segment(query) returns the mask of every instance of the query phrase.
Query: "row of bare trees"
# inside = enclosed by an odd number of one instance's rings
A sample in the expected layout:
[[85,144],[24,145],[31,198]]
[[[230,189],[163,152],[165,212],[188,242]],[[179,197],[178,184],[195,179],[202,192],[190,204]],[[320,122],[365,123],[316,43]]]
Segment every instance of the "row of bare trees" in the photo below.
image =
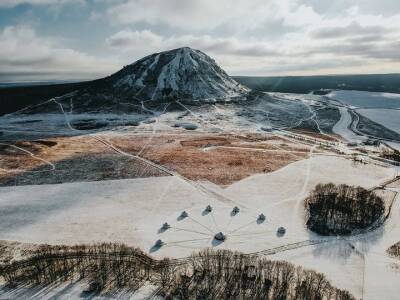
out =
[[86,279],[96,291],[100,291],[109,287],[127,287],[134,288],[139,286],[141,281],[148,279],[153,271],[153,267],[157,263],[141,251],[140,249],[128,247],[121,244],[100,244],[92,246],[82,245],[69,247],[67,246],[42,246],[30,257],[23,260],[0,266],[0,273],[10,285],[17,285],[21,283],[36,284],[48,284],[59,281],[64,281],[77,279]]
[[44,285],[71,280],[87,280],[91,292],[102,292],[123,288],[128,288],[132,291],[149,282],[158,287],[159,296],[172,299],[305,299],[355,299],[347,292],[333,287],[322,274],[296,267],[289,263],[280,261],[272,261],[262,258],[229,251],[221,251],[205,250],[183,260],[154,260],[138,249],[119,244],[103,244],[91,246],[84,245],[68,247],[43,246],[30,257],[13,263],[0,266],[0,274],[10,285],[27,284],[36,285],[40,284]]
[[307,225],[310,230],[323,235],[348,235],[356,230],[360,230],[368,228],[376,222],[383,218],[385,211],[384,200],[373,192],[360,187],[349,186],[344,184],[339,185],[330,184],[319,184],[311,193],[309,197],[305,199],[305,205],[307,221]]
[[298,267],[283,261],[271,261],[267,259],[224,250],[215,251],[207,249],[191,257],[187,267],[179,273],[167,292],[168,296],[178,299],[275,299],[279,300],[290,299],[311,299],[354,299],[347,291],[339,290],[331,285],[324,275]]

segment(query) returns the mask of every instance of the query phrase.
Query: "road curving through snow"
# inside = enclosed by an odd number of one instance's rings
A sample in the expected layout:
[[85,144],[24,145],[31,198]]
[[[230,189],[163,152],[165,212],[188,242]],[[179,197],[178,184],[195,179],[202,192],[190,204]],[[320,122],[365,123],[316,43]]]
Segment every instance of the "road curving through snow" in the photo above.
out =
[[333,132],[343,137],[346,141],[350,142],[354,142],[358,143],[363,141],[367,138],[360,136],[356,134],[351,130],[352,118],[351,114],[350,113],[346,107],[338,107],[341,116],[339,121],[335,124],[333,128]]

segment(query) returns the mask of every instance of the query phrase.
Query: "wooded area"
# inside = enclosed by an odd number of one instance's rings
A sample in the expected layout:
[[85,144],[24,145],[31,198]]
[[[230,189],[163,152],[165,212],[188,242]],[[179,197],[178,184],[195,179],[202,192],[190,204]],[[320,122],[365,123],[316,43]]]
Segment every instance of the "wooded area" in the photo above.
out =
[[305,199],[305,205],[307,222],[306,223],[310,230],[322,235],[348,235],[352,233],[356,230],[361,230],[370,227],[384,216],[385,208],[384,201],[373,192],[360,187],[349,186],[343,184],[338,186],[331,183],[327,184],[321,184],[317,185],[308,198]]
[[84,245],[69,247],[43,246],[28,258],[8,264],[0,266],[0,274],[10,286],[27,285],[48,285],[60,282],[79,280],[85,280],[88,284],[88,292],[96,294],[115,289],[127,288],[132,292],[149,283],[157,287],[156,294],[167,298],[182,299],[313,299],[355,299],[348,292],[336,288],[331,285],[324,275],[298,267],[284,261],[271,261],[265,258],[228,251],[205,250],[185,259],[173,259],[155,260],[145,254],[139,249],[117,244],[102,244],[91,246]]

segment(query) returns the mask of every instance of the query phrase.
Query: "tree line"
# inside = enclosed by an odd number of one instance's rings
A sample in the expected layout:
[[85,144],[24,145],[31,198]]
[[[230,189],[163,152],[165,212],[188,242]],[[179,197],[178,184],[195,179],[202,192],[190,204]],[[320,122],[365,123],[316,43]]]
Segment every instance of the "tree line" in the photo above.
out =
[[284,261],[272,261],[264,258],[223,250],[215,251],[207,249],[191,257],[187,266],[179,272],[168,288],[165,290],[167,298],[178,299],[275,299],[279,300],[294,299],[306,300],[329,299],[355,299],[350,293],[333,287],[323,274],[301,268]]
[[343,184],[341,185],[330,184],[321,184],[317,185],[308,198],[305,199],[306,221],[307,227],[311,230],[322,235],[348,235],[352,233],[356,230],[361,230],[366,229],[374,224],[383,218],[385,211],[385,207],[383,199],[375,194],[373,191],[369,191],[361,187],[356,187]]
[[101,244],[92,246],[82,245],[70,247],[46,246],[41,247],[28,258],[0,266],[0,274],[10,286],[16,286],[20,284],[43,285],[71,280],[84,280],[88,282],[89,292],[100,293],[114,289],[129,288],[132,292],[149,283],[158,287],[157,294],[167,299],[306,299],[332,299],[345,300],[354,298],[349,292],[333,287],[323,274],[301,268],[283,261],[271,261],[265,258],[224,250],[215,251],[207,249],[193,255],[187,259],[179,260],[170,259],[156,260],[147,255],[139,249],[130,247],[120,244]]

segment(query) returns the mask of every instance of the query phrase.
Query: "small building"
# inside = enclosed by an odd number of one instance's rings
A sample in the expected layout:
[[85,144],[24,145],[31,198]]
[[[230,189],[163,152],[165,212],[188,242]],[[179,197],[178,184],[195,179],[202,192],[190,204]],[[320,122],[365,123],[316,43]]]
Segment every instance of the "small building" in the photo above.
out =
[[219,241],[225,241],[226,237],[222,232],[217,232],[219,233],[215,234],[214,238]]
[[164,230],[168,230],[171,226],[166,222],[162,225],[162,229]]
[[262,213],[258,216],[258,220],[262,222],[266,220],[266,216]]
[[239,207],[235,206],[232,211],[233,216],[234,215],[238,214],[240,210]]
[[281,236],[285,234],[286,233],[286,229],[283,227],[279,227],[277,231],[278,235],[282,235]]
[[157,240],[154,246],[160,248],[158,247],[162,247],[164,244],[164,242],[163,241],[159,239],[160,240]]

